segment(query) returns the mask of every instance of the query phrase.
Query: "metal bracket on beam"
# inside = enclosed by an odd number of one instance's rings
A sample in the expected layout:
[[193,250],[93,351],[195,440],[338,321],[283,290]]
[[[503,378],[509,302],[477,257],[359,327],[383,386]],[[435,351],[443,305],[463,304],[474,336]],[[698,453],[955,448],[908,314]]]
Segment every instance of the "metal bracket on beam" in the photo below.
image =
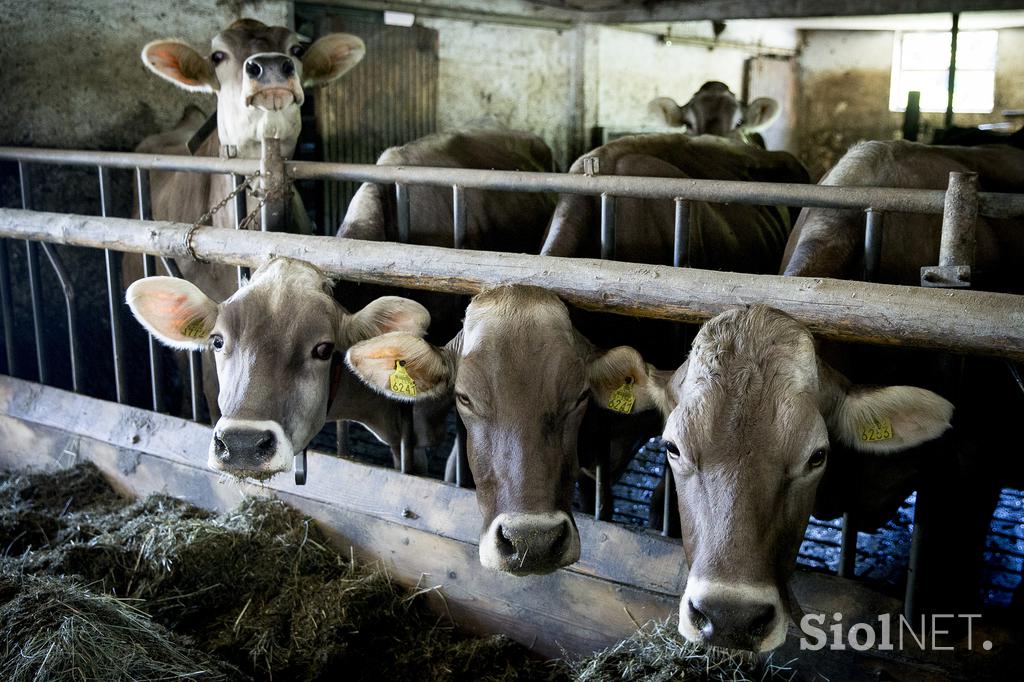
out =
[[945,195],[939,261],[937,266],[921,268],[921,286],[935,288],[971,288],[975,257],[978,208],[977,173],[950,172],[949,184]]

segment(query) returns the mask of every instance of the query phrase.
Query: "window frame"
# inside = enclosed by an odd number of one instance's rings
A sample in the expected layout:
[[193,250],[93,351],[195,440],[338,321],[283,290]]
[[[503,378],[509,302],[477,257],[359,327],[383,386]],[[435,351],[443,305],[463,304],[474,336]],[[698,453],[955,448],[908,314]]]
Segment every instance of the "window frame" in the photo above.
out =
[[[909,34],[926,34],[939,35],[944,34],[951,37],[951,31],[934,31],[912,30],[911,31],[894,31],[892,65],[891,69],[888,107],[890,112],[901,113],[906,112],[906,98],[899,102],[894,99],[898,90],[902,90],[903,76],[908,73],[943,74],[943,81],[948,83],[948,62],[943,69],[903,69],[904,37]],[[965,109],[958,108],[954,103],[954,114],[991,114],[995,112],[996,98],[995,85],[998,68],[998,45],[999,31],[992,29],[959,31],[959,35],[975,33],[993,33],[992,47],[993,48],[992,69],[956,68],[956,84],[962,83],[966,79],[982,77],[991,78],[992,86],[992,95],[991,106],[987,109],[972,103]],[[927,108],[922,105],[920,113],[943,113],[947,110],[944,104],[941,109]],[[923,92],[922,101],[926,100]],[[958,55],[960,45],[958,40]]]

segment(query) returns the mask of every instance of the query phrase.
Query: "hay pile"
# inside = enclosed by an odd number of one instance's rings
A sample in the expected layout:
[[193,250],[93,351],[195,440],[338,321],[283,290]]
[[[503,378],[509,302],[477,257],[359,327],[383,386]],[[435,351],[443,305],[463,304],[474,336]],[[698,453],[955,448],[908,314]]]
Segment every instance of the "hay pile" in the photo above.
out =
[[[444,623],[376,566],[357,567],[328,547],[315,527],[278,500],[248,499],[235,511],[217,516],[163,495],[130,502],[117,497],[92,465],[83,465],[56,475],[11,476],[0,483],[0,548],[8,548],[0,560],[4,584],[21,584],[20,597],[8,602],[25,635],[8,639],[0,667],[15,664],[17,659],[61,639],[61,629],[52,622],[34,621],[32,612],[79,604],[97,605],[68,626],[80,634],[88,621],[106,633],[71,645],[94,644],[88,655],[102,665],[122,650],[180,650],[185,661],[190,654],[181,644],[190,645],[259,679],[317,680],[344,672],[345,679],[492,680],[544,680],[564,677],[559,668],[534,660],[525,649],[503,637],[468,638]],[[52,580],[32,581],[31,576],[78,576],[95,593],[116,596],[122,601],[97,597],[73,582],[47,596],[47,590],[62,584]],[[151,680],[144,665],[125,677]],[[188,640],[176,640],[156,623]],[[181,665],[162,657],[160,665]],[[148,638],[141,649],[135,637]],[[118,631],[127,639],[115,641]]]
[[758,682],[770,680],[794,680],[797,674],[788,663],[778,664],[770,654],[766,659],[751,653],[704,647],[687,641],[678,634],[675,621],[671,619],[664,622],[650,622],[628,639],[589,658],[572,663],[573,678],[578,682],[668,682],[678,680],[720,682]]

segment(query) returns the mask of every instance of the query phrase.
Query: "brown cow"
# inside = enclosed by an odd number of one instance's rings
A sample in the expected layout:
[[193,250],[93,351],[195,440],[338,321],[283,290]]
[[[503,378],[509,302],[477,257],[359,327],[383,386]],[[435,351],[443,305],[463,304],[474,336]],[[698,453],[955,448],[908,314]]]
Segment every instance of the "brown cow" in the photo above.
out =
[[809,330],[779,310],[760,305],[724,312],[704,325],[695,338],[687,361],[673,374],[655,373],[638,390],[640,402],[662,406],[667,415],[663,436],[676,485],[684,549],[689,569],[679,613],[679,632],[689,640],[756,651],[772,650],[784,641],[790,616],[797,607],[787,586],[827,462],[850,451],[885,460],[941,435],[948,428],[953,405],[933,392],[908,386],[855,386],[819,357]]
[[364,386],[341,365],[342,356],[351,344],[385,333],[400,331],[417,338],[426,332],[431,316],[419,303],[396,297],[379,298],[352,315],[332,295],[332,281],[309,263],[277,257],[258,268],[244,287],[219,305],[189,281],[169,277],[152,277],[138,280],[128,288],[126,299],[137,319],[160,341],[175,349],[208,351],[214,356],[220,387],[218,399],[222,415],[215,425],[208,461],[211,468],[260,479],[291,468],[293,455],[303,450],[327,421],[343,419],[361,422],[391,448],[397,462],[402,433],[400,406]]
[[681,107],[670,97],[660,97],[653,100],[648,105],[650,113],[669,126],[685,126],[689,134],[696,135],[708,134],[745,140],[772,126],[781,113],[779,103],[772,98],[762,97],[745,106],[741,104],[733,92],[722,82],[710,81],[703,84],[688,102]]
[[[304,100],[303,87],[314,87],[337,79],[360,61],[366,50],[359,37],[340,33],[326,35],[308,46],[298,34],[284,27],[269,26],[251,19],[240,19],[212,38],[210,55],[203,55],[177,39],[152,40],[142,49],[141,60],[153,73],[185,90],[217,95],[216,128],[197,143],[196,156],[259,158],[263,136],[279,138],[283,155],[288,159],[293,153],[301,127],[300,108]],[[234,182],[229,175],[155,171],[150,174],[153,219],[192,223],[232,192]],[[238,289],[234,268],[179,259],[178,264],[184,276],[217,301],[223,301]],[[174,130],[149,137],[136,148],[139,152],[182,155],[190,152],[185,144],[200,128],[201,119],[191,106]],[[204,387],[212,416],[216,419],[216,375],[209,363],[204,363]],[[299,195],[292,193],[293,230],[308,233],[310,229]],[[129,256],[124,259],[125,285],[143,276],[141,257]],[[214,214],[212,224],[218,227],[234,227],[233,207],[229,206]],[[250,210],[258,204],[250,193],[247,199]]]
[[[591,401],[606,409],[614,405],[625,415],[638,414],[654,406],[629,400],[648,383],[647,370],[637,352],[625,346],[601,352],[573,328],[567,308],[556,295],[533,286],[501,286],[477,295],[468,306],[462,331],[445,347],[436,347],[412,334],[389,334],[354,345],[345,358],[355,374],[371,387],[396,400],[427,400],[440,395],[454,395],[458,411],[466,426],[468,455],[483,521],[479,549],[481,564],[516,575],[546,573],[578,560],[579,538],[572,516],[573,487],[578,474],[577,437],[583,415]],[[396,392],[395,376],[406,374],[414,385],[414,391]],[[626,396],[613,404],[613,396]]]

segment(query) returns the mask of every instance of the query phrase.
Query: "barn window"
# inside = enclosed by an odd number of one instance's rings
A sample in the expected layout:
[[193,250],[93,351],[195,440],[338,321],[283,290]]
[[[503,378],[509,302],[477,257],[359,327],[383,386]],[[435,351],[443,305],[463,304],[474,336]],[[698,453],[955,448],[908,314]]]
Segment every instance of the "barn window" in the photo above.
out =
[[[945,112],[947,105],[947,86],[951,44],[951,32],[908,32],[896,35],[890,93],[890,111],[905,111],[909,91],[921,91],[920,107],[922,112]],[[958,34],[953,110],[957,113],[992,113],[994,106],[994,88],[998,31],[963,31]]]

